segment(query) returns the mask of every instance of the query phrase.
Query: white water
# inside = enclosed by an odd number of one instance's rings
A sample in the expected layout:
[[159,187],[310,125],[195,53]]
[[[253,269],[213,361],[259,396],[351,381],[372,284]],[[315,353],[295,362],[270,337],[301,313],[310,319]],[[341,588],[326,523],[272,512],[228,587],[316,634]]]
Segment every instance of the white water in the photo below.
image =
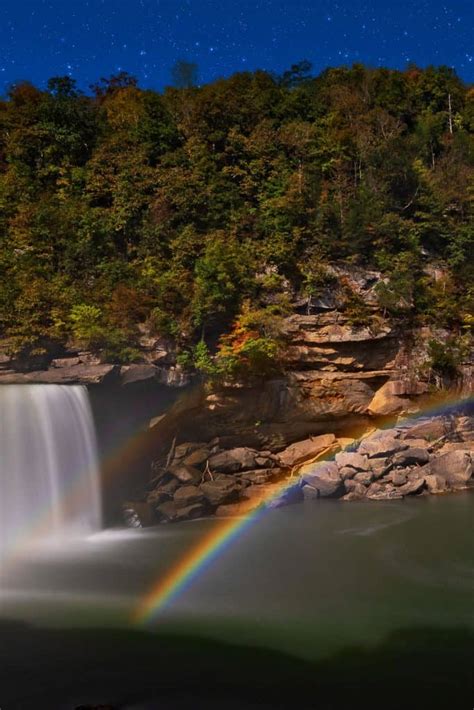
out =
[[79,386],[47,385],[0,385],[0,555],[13,553],[16,548],[50,538],[61,539],[67,536],[88,534],[100,530],[101,510],[97,447],[93,420],[86,388]]

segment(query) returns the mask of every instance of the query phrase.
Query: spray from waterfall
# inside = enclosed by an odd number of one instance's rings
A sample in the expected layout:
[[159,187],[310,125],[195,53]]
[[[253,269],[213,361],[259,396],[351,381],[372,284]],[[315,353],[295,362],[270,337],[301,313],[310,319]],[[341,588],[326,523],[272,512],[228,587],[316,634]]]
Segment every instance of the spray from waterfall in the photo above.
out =
[[83,535],[99,530],[101,522],[101,508],[98,457],[94,425],[86,388],[79,386],[47,385],[6,385],[0,387],[0,556],[8,554],[19,545],[37,542],[46,538],[61,539],[71,535]]

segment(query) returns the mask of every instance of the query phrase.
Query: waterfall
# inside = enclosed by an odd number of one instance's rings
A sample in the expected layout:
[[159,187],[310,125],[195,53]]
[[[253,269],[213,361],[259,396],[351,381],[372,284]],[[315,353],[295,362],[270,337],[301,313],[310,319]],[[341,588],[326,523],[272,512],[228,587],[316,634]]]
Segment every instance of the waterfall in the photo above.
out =
[[86,388],[79,386],[47,385],[0,385],[0,555],[13,551],[16,547],[50,537],[60,539],[66,536],[86,534],[100,529],[101,510],[98,459],[94,425]]

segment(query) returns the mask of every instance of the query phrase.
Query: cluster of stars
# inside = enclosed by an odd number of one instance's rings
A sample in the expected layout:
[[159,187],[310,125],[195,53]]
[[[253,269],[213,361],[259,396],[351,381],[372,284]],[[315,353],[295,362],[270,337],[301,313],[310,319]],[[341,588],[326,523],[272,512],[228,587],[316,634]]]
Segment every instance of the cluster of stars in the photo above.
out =
[[410,61],[423,66],[431,63],[451,65],[467,82],[473,78],[472,38],[474,27],[474,5],[453,0],[448,6],[445,0],[397,0],[297,0],[186,0],[67,0],[33,0],[34,7],[28,11],[18,0],[3,0],[0,10],[0,69],[3,85],[26,78],[42,86],[49,76],[67,74],[75,77],[83,89],[98,78],[124,69],[137,76],[142,85],[160,88],[170,81],[171,66],[180,59],[198,63],[201,83],[246,68],[262,68],[279,73],[303,58],[309,59],[317,72],[330,65],[349,64],[355,61],[402,68]]

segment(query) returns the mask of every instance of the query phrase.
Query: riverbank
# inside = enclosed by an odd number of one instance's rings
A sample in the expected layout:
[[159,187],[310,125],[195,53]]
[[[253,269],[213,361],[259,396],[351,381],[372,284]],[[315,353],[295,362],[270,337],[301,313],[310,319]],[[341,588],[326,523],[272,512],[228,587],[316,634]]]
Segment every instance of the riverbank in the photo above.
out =
[[148,488],[140,497],[124,504],[124,518],[128,525],[135,527],[186,520],[211,515],[222,517],[244,515],[261,506],[277,507],[298,501],[335,498],[346,502],[364,500],[379,501],[399,499],[409,496],[447,493],[473,487],[474,437],[474,418],[471,414],[451,415],[411,420],[385,429],[372,429],[357,439],[339,436],[331,432],[301,440],[279,450],[259,450],[250,446],[232,446],[233,437],[221,437],[208,442],[189,441],[177,444],[175,439],[166,456],[154,462]]

